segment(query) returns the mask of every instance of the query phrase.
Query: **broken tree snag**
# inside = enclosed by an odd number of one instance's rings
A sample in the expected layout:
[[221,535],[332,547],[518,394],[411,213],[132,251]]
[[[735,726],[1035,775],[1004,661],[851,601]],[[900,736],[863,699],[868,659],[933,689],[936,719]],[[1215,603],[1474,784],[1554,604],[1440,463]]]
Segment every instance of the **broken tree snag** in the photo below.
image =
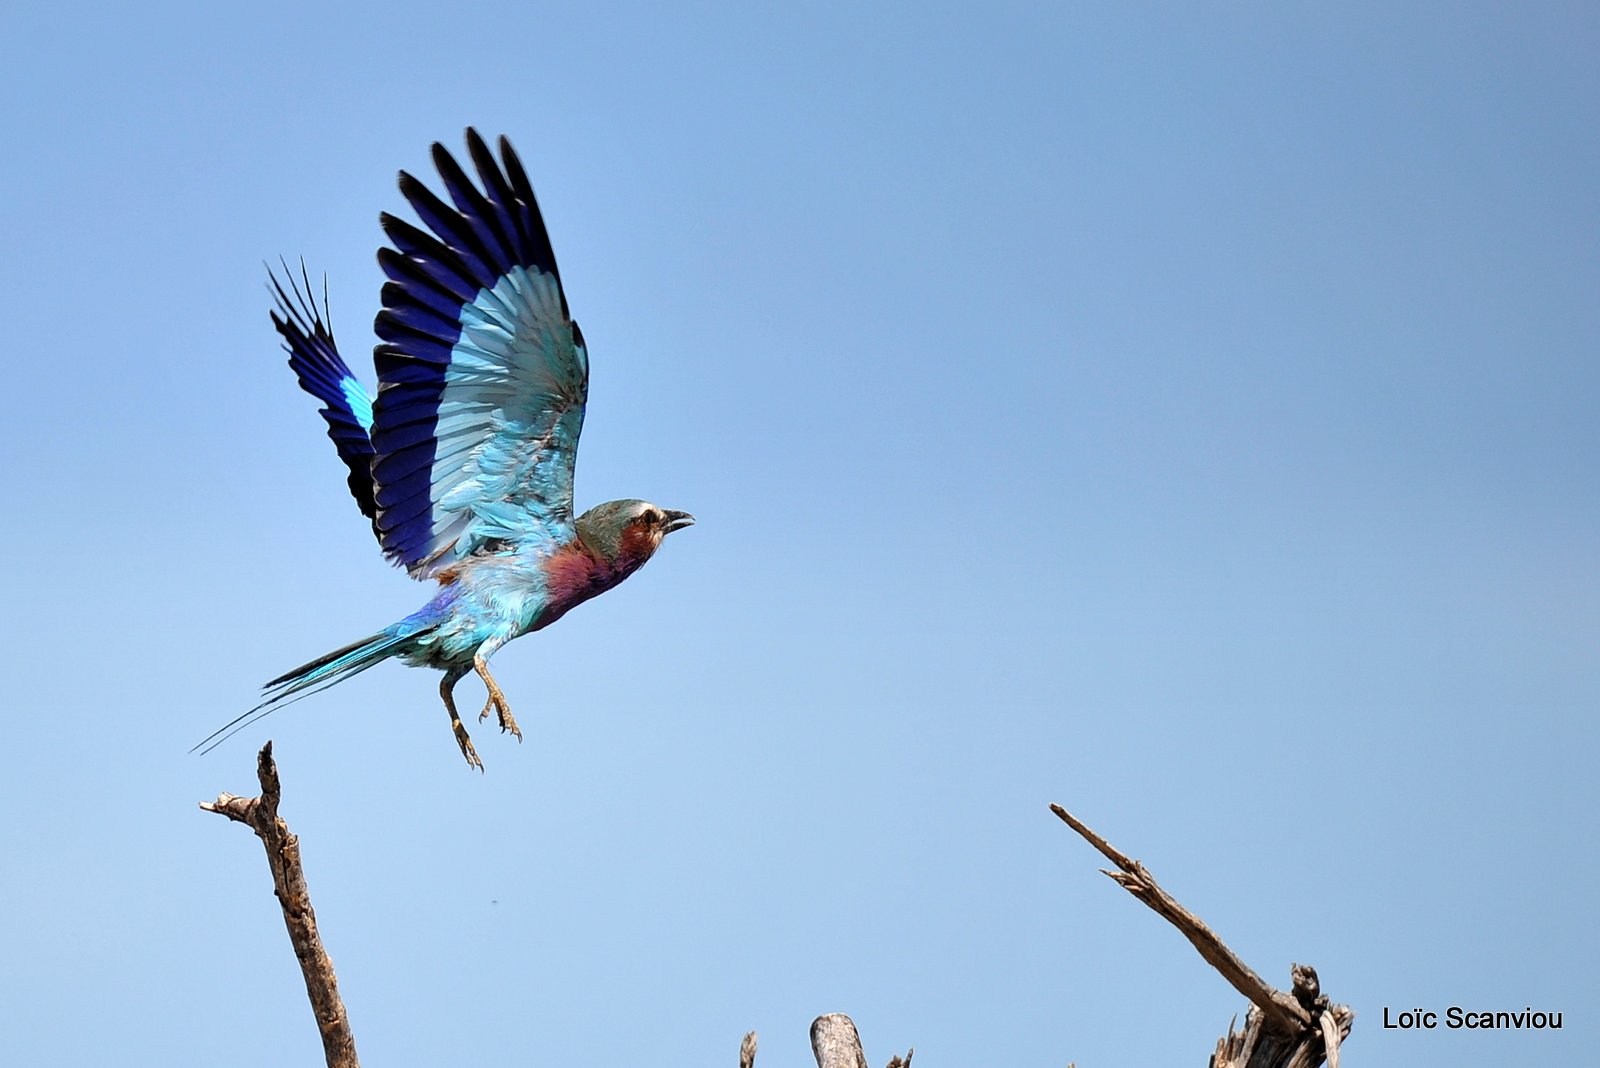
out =
[[846,1014],[832,1013],[817,1017],[811,1025],[810,1035],[813,1052],[819,1068],[868,1068],[857,1030],[852,1020]]
[[1235,1033],[1231,1024],[1211,1060],[1211,1068],[1312,1068],[1326,1059],[1331,1068],[1339,1068],[1339,1043],[1349,1034],[1355,1014],[1348,1006],[1334,1005],[1320,991],[1316,973],[1310,966],[1293,965],[1293,993],[1284,993],[1269,985],[1224,944],[1214,931],[1164,890],[1139,861],[1129,858],[1060,806],[1052,803],[1051,810],[1118,868],[1102,871],[1177,928],[1218,972],[1251,1002],[1244,1031]]
[[323,1042],[328,1068],[360,1068],[354,1042],[331,962],[321,942],[302,867],[297,837],[290,833],[285,822],[278,815],[281,787],[270,740],[258,754],[258,777],[262,792],[258,798],[243,798],[222,792],[215,802],[200,802],[200,808],[248,825],[262,841],[290,940],[301,966],[308,994]]
[[1295,997],[1310,1009],[1317,1020],[1316,1028],[1293,1035],[1284,1035],[1269,1028],[1261,1011],[1252,1005],[1247,1014],[1244,1030],[1235,1032],[1231,1023],[1227,1035],[1220,1039],[1210,1062],[1210,1068],[1313,1068],[1325,1058],[1330,1068],[1339,1068],[1341,1044],[1353,1026],[1354,1012],[1346,1006],[1330,1004],[1328,998],[1318,992],[1318,980],[1313,967],[1295,964],[1292,969]]
[[[848,1015],[834,1013],[820,1016],[812,1022],[810,1033],[813,1052],[819,1068],[868,1068],[857,1029]],[[914,1049],[902,1057],[896,1056],[891,1059],[888,1068],[910,1068]]]

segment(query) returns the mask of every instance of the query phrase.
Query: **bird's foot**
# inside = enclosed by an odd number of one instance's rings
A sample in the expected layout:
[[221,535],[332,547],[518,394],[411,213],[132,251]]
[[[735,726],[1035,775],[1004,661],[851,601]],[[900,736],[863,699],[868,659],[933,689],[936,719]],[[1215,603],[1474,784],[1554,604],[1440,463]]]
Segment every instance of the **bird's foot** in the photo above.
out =
[[452,717],[452,728],[457,742],[463,755],[470,766],[474,767],[482,773],[484,771],[484,767],[466,730],[459,718]]
[[440,684],[440,694],[449,716],[453,733],[463,755],[470,766],[474,767],[482,773],[485,769],[458,714],[453,697],[453,688],[465,672],[458,670],[454,670],[446,673]]
[[491,711],[495,711],[502,731],[510,733],[520,742],[522,738],[522,733],[503,694],[496,692],[492,692],[484,708],[480,714],[480,722],[486,720]]
[[483,681],[488,694],[488,699],[480,716],[480,723],[487,718],[491,710],[496,711],[499,724],[503,732],[509,732],[521,742],[522,734],[511,711],[509,703],[488,669],[485,649],[492,653],[493,649],[487,643],[474,658],[474,669]]

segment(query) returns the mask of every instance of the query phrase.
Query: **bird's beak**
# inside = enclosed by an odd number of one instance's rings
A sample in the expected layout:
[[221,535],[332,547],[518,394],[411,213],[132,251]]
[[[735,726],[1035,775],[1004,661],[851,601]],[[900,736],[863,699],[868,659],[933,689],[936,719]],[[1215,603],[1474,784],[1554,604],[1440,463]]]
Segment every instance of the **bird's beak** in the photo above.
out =
[[695,517],[687,512],[671,510],[664,510],[665,523],[663,529],[663,533],[670,533],[695,524]]

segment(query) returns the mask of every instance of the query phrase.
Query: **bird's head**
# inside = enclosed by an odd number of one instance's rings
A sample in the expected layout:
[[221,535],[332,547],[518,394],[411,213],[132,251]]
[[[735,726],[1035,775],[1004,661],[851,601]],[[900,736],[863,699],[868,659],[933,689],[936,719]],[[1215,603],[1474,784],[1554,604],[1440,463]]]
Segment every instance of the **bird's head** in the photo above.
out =
[[665,509],[646,501],[635,499],[621,499],[595,506],[576,518],[575,524],[579,537],[589,549],[597,554],[614,568],[631,570],[643,564],[657,549],[667,534],[694,524],[695,518],[687,512]]

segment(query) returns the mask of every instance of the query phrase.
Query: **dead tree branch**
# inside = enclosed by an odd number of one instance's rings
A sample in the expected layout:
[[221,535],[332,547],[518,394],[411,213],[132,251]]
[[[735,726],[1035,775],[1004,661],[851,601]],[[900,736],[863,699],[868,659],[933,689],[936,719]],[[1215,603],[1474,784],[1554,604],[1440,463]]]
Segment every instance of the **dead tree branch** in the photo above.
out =
[[832,1013],[817,1017],[811,1025],[810,1034],[812,1049],[819,1068],[868,1068],[857,1030],[852,1020],[846,1015],[839,1013]]
[[1320,991],[1315,970],[1309,966],[1292,966],[1293,993],[1285,993],[1270,986],[1223,943],[1213,930],[1164,890],[1140,862],[1128,857],[1060,806],[1052,803],[1051,810],[1118,868],[1103,872],[1176,927],[1217,971],[1251,1002],[1243,1032],[1235,1032],[1231,1024],[1210,1061],[1211,1068],[1313,1068],[1326,1059],[1331,1068],[1339,1068],[1339,1044],[1350,1032],[1355,1014],[1348,1006],[1334,1005]]
[[322,1037],[328,1068],[360,1068],[346,1011],[339,994],[333,967],[320,938],[300,858],[298,841],[278,815],[281,787],[270,740],[258,754],[258,776],[262,792],[258,798],[243,798],[222,792],[215,802],[200,802],[200,807],[251,827],[263,843],[289,937],[302,969],[309,999]]

